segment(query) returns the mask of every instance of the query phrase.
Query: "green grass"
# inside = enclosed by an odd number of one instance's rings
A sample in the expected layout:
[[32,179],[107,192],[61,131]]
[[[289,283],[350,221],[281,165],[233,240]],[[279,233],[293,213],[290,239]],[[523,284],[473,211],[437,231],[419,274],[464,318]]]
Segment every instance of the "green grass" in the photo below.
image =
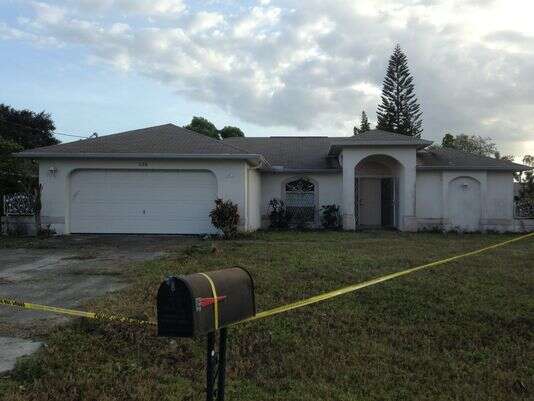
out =
[[[534,397],[534,239],[529,239],[476,256],[386,282],[318,304],[260,321],[244,324],[230,330],[227,400],[526,400]],[[129,267],[124,273],[133,284],[128,289],[86,305],[87,309],[113,312],[141,318],[154,318],[155,291],[165,276],[239,266],[249,269],[255,278],[258,310],[263,310],[343,286],[509,239],[512,235],[475,235],[411,234],[388,232],[351,233],[347,232],[263,232],[242,240],[215,243],[205,242],[178,251],[168,258]],[[34,356],[22,360],[10,375],[0,380],[0,390],[5,400],[204,400],[204,340],[156,338],[154,329],[82,320],[56,329],[45,338],[48,346]]]

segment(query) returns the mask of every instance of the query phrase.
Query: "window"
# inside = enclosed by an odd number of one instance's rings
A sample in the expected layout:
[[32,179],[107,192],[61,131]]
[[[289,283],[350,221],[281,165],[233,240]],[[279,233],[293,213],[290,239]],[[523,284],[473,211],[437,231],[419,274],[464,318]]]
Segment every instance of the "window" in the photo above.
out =
[[286,183],[285,188],[285,201],[287,210],[291,213],[293,222],[297,224],[306,223],[313,223],[315,219],[315,187],[314,183],[306,179],[302,178]]

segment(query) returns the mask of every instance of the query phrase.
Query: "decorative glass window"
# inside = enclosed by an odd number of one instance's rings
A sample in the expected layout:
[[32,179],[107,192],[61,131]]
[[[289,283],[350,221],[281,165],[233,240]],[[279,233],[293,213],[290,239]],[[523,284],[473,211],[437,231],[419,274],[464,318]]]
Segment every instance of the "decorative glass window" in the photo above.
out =
[[308,223],[313,223],[315,216],[315,185],[307,179],[302,178],[289,182],[285,185],[285,201],[287,210],[292,216],[292,221],[297,224]]

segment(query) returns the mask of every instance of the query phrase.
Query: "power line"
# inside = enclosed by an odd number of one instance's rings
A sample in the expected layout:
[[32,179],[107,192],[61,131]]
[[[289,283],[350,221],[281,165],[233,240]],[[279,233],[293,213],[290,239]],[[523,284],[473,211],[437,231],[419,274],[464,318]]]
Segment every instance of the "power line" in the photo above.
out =
[[[42,132],[44,130],[37,128],[29,126],[14,122],[10,121],[2,120],[0,120],[1,123],[4,123],[19,126],[24,128]],[[57,135],[71,137],[79,138],[84,139],[88,139],[88,137],[84,136],[77,135],[64,133],[56,132],[55,131],[50,133],[53,135]]]
[[53,135],[57,135],[64,136],[80,138],[84,139],[88,139],[88,137],[80,136],[78,135],[68,134],[57,132],[52,132]]

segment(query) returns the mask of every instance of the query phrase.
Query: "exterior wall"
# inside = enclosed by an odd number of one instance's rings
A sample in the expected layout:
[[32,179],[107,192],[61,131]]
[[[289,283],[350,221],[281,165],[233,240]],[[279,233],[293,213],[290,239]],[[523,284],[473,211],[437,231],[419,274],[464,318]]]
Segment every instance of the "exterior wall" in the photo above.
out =
[[434,229],[441,228],[443,223],[442,171],[418,171],[416,177],[416,214],[418,221],[418,229]]
[[481,221],[483,231],[484,230],[509,231],[514,230],[514,220],[513,211],[514,205],[513,201],[514,193],[514,187],[513,174],[510,172],[487,172],[487,186],[486,209],[487,213],[486,218]]
[[[160,170],[208,170],[214,173],[217,181],[217,196],[224,199],[230,199],[238,205],[240,215],[244,217],[240,220],[240,229],[245,230],[248,224],[246,203],[247,191],[247,165],[245,161],[216,160],[122,160],[44,159],[39,161],[39,181],[43,185],[42,196],[42,222],[44,226],[48,224],[59,234],[69,234],[70,192],[70,176],[73,171],[81,169],[114,169],[147,170],[153,169]],[[55,173],[49,172],[52,167],[56,169]]]
[[513,176],[511,172],[477,171],[460,171],[418,171],[416,185],[417,191],[416,212],[419,229],[433,229],[454,230],[458,229],[452,221],[450,213],[455,213],[451,204],[451,184],[458,180],[464,180],[475,183],[480,187],[480,219],[477,230],[484,231],[528,231],[534,229],[534,223],[527,219],[519,220],[513,218],[513,200],[514,192]]
[[247,202],[248,217],[247,222],[247,230],[252,231],[259,229],[261,226],[261,216],[262,178],[260,173],[258,170],[248,167],[248,179]]
[[283,199],[284,195],[283,187],[286,182],[293,179],[304,178],[308,178],[316,183],[316,197],[318,194],[318,200],[317,205],[319,209],[322,205],[336,204],[341,206],[342,196],[342,173],[315,173],[307,174],[285,173],[277,173],[263,172],[261,175],[261,201],[260,208],[262,219],[262,227],[268,226],[268,205],[270,200],[274,198]]
[[415,204],[416,196],[415,192],[416,184],[416,152],[415,148],[409,147],[370,147],[348,148],[342,150],[343,182],[342,208],[343,210],[343,228],[347,230],[351,230],[355,229],[355,217],[354,213],[355,197],[355,168],[359,162],[369,156],[380,155],[389,156],[398,161],[402,167],[399,176],[399,229],[403,231],[415,231],[417,228],[417,221],[415,215]]

